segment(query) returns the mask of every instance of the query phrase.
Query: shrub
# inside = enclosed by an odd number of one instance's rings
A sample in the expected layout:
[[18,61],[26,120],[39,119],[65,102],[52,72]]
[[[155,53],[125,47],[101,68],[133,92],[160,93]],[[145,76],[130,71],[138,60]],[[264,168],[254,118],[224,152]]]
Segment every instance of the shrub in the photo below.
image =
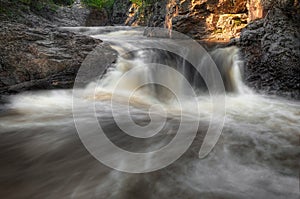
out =
[[131,2],[137,4],[139,6],[141,6],[143,2],[143,0],[130,0]]
[[90,7],[93,7],[99,9],[105,8],[107,9],[111,9],[113,6],[115,0],[83,0],[83,3]]
[[141,5],[146,6],[152,4],[158,1],[159,0],[130,0],[131,2],[137,4],[139,6],[143,6]]

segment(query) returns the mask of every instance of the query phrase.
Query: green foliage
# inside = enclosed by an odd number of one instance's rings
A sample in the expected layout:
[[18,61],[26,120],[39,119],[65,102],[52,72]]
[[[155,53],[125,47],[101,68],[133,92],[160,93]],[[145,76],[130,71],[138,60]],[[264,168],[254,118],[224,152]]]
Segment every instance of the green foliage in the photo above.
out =
[[235,26],[239,26],[243,23],[242,22],[240,18],[236,18],[234,19],[233,19]]
[[155,3],[161,0],[130,0],[130,1],[138,6],[138,19],[139,21],[144,23],[145,25],[149,19],[149,16],[152,14],[148,12],[150,11],[149,10],[148,8],[152,6]]
[[130,0],[131,2],[137,4],[139,6],[147,6],[152,4],[158,1],[159,0]]
[[131,2],[137,4],[139,6],[141,6],[143,4],[143,0],[130,0]]
[[99,9],[105,8],[106,9],[111,9],[113,6],[115,0],[83,0],[82,2],[88,6],[91,7]]

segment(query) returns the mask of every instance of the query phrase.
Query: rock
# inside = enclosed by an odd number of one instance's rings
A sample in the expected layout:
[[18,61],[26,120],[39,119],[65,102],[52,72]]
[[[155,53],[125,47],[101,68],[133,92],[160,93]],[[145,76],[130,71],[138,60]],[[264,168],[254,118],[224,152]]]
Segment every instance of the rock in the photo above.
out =
[[58,25],[59,26],[84,26],[91,12],[91,9],[87,8],[79,3],[80,4],[76,3],[71,6],[63,6],[59,7],[55,10],[51,10],[43,8],[39,13],[36,13],[40,16],[42,16],[54,24]]
[[264,19],[256,20],[251,23],[242,31],[240,39],[237,43],[240,48],[245,61],[246,77],[246,81],[248,85],[255,88],[260,91],[279,95],[297,99],[300,99],[300,22],[295,19],[299,18],[296,10],[291,9],[288,11],[275,7],[268,11],[268,12]]
[[82,26],[103,26],[112,25],[109,12],[105,9],[100,10],[96,9],[90,9],[90,12],[87,18],[86,19],[85,24]]
[[132,10],[130,10],[130,9],[132,5],[131,1],[127,0],[116,0],[114,3],[113,7],[112,22],[114,24],[125,24],[126,21],[129,15]]
[[[27,90],[40,89],[65,88],[72,88],[77,72],[88,54],[96,50],[101,57],[101,61],[90,65],[93,72],[100,69],[102,71],[116,61],[117,57],[117,53],[108,45],[97,39],[69,32],[56,26],[80,25],[87,22],[86,8],[80,7],[82,4],[77,4],[70,7],[60,7],[59,10],[47,10],[47,6],[40,11],[32,10],[28,5],[17,2],[2,0],[1,5],[5,11],[0,13],[0,99],[3,94],[9,94]],[[78,16],[73,12],[81,10]],[[12,16],[8,13],[15,13]],[[88,82],[82,82],[83,84]]]
[[47,9],[44,8],[39,14],[48,20],[53,24],[57,25],[58,26],[100,26],[111,25],[111,20],[108,11],[105,9],[101,9],[101,10],[93,8],[89,8],[84,5],[80,3],[75,3],[71,6],[62,6],[60,7],[56,10],[55,11]]
[[26,90],[39,89],[66,88],[72,88],[76,74],[86,56],[98,46],[102,46],[106,51],[110,51],[110,55],[107,55],[106,63],[98,63],[98,67],[106,67],[113,63],[116,59],[116,52],[107,45],[98,40],[82,35],[77,35],[68,31],[60,30],[54,26],[38,27],[31,28],[23,24],[9,22],[0,24],[0,60],[1,64],[0,73],[0,94],[7,94],[14,93]]
[[250,22],[251,21],[262,18],[265,16],[266,12],[266,10],[262,4],[262,1],[260,0],[248,0],[247,2],[247,6],[249,18]]
[[[238,0],[234,1],[228,0],[215,1],[203,0],[161,0],[163,1],[153,0],[151,4],[146,5],[142,8],[137,7],[136,5],[132,4],[126,16],[125,25],[146,25],[152,27],[164,27],[170,29],[172,29],[185,34],[195,39],[201,40],[202,39],[213,39],[228,40],[233,37],[238,37],[240,31],[247,23],[248,16],[247,13],[247,0]],[[116,0],[123,3],[126,0]]]
[[[2,13],[0,9],[0,20],[16,21],[25,24],[29,26],[38,26],[47,24],[51,25],[62,26],[98,26],[111,25],[110,13],[104,9],[101,10],[87,7],[79,2],[75,2],[72,6],[57,6],[53,8],[54,5],[50,4],[46,4],[42,7],[38,9],[30,6],[31,5],[24,4],[20,1],[15,1],[1,0],[2,11]],[[6,16],[2,15],[7,11]]]
[[240,31],[247,23],[247,14],[246,1],[242,0],[234,1],[234,2],[226,0],[220,1],[187,1],[182,1],[176,5],[179,13],[172,17],[177,19],[172,21],[172,27],[173,29],[186,34],[190,36],[195,39],[201,40],[202,39],[224,40],[228,40],[233,37],[238,37]]
[[146,27],[143,33],[144,36],[151,37],[164,38],[181,39],[190,39],[189,37],[185,35],[178,32],[171,31],[167,29],[163,28]]

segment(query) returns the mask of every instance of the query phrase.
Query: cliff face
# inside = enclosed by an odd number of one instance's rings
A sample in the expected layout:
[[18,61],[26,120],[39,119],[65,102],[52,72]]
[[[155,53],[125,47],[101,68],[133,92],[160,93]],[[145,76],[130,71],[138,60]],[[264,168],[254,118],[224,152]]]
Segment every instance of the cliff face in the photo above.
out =
[[130,9],[132,5],[131,1],[127,0],[116,0],[113,6],[112,21],[113,24],[125,24],[126,20],[129,18],[130,10]]
[[170,17],[169,23],[173,29],[186,34],[192,36],[196,39],[206,39],[227,40],[238,35],[240,31],[247,23],[247,16],[246,1],[240,0],[233,2],[229,0],[213,1],[205,1],[197,0],[192,1],[191,0],[180,2],[179,6],[174,6],[178,8],[178,13],[174,17]]
[[55,24],[59,26],[98,26],[111,25],[111,21],[110,19],[109,12],[105,9],[100,10],[93,8],[88,8],[84,6],[79,2],[80,3],[75,3],[71,6],[67,7],[59,7],[56,11],[47,14],[49,15],[48,19]]
[[269,7],[265,18],[251,22],[242,32],[239,40],[235,44],[239,46],[245,62],[246,75],[245,78],[248,85],[255,88],[258,90],[272,94],[276,94],[293,98],[300,99],[300,15],[299,2],[287,1],[285,3],[282,1],[277,1],[278,4],[273,7]]
[[[181,32],[190,36],[196,39],[202,39],[228,41],[231,38],[238,37],[242,28],[246,26],[250,19],[254,20],[263,16],[263,12],[260,6],[260,1],[254,0],[237,0],[235,1],[229,0],[167,0],[157,1],[153,0],[153,3],[140,7],[134,4],[126,4],[128,8],[128,11],[121,21],[112,21],[119,23],[121,22],[127,25],[140,25],[156,27],[163,27]],[[124,4],[125,0],[117,0],[115,4],[116,5]]]

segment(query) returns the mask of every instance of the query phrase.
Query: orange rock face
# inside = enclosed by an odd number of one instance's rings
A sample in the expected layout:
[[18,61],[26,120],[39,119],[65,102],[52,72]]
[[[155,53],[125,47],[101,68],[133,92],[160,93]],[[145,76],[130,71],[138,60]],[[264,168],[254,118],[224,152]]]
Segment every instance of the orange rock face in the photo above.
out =
[[262,18],[266,15],[265,14],[262,4],[261,0],[248,0],[247,4],[248,14],[249,21],[253,21],[253,20]]
[[[235,0],[237,1],[229,0],[187,0],[175,1],[173,0],[169,2],[166,12],[168,23],[167,28],[176,30],[189,35],[196,39],[215,40],[219,40],[224,41],[228,40],[233,37],[238,37],[240,31],[247,23],[247,17],[248,19],[247,10],[247,1],[243,0]],[[176,14],[173,14],[175,9],[177,10]]]
[[128,18],[125,24],[130,25],[157,26],[166,28],[170,30],[175,30],[188,35],[195,39],[204,40],[227,41],[232,38],[239,37],[241,29],[245,27],[250,21],[264,17],[265,13],[262,5],[261,0],[161,0],[144,7],[144,11],[133,4],[131,9],[135,12],[129,12]]

